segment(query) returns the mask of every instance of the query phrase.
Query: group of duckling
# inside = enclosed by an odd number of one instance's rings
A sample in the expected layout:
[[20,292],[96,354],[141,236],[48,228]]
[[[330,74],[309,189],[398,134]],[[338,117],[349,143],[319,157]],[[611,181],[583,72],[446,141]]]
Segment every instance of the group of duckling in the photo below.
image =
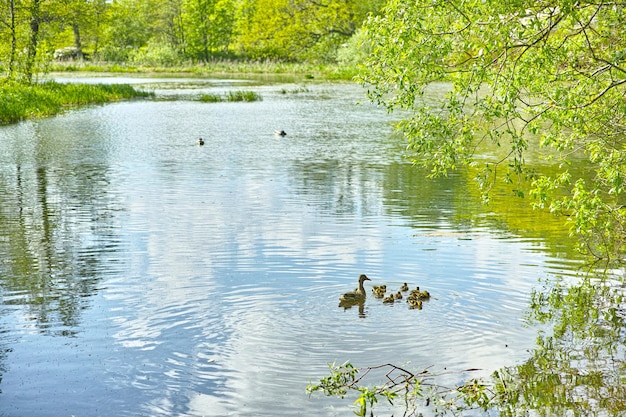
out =
[[390,304],[398,301],[404,298],[402,292],[409,292],[409,294],[406,298],[407,303],[409,304],[409,308],[414,309],[422,309],[422,302],[430,299],[430,294],[427,290],[422,290],[418,287],[415,289],[409,291],[409,287],[407,283],[404,283],[396,293],[387,294],[387,289],[386,285],[376,286],[372,286],[372,292],[375,298],[382,299],[382,302],[386,304]]

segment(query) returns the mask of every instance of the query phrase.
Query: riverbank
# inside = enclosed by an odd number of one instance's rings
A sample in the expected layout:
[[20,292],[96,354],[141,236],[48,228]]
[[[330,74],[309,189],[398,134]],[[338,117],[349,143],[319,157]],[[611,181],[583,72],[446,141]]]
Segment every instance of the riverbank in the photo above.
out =
[[153,93],[136,90],[132,86],[117,84],[106,85],[102,84],[63,84],[50,81],[43,83],[29,85],[12,82],[0,83],[0,124],[4,125],[17,122],[21,120],[51,116],[62,112],[72,107],[94,104],[100,104],[127,99],[152,96]]
[[262,74],[275,75],[288,75],[299,76],[305,79],[311,79],[331,81],[352,81],[358,73],[358,67],[333,64],[321,64],[287,63],[268,60],[264,61],[217,61],[200,64],[159,67],[86,61],[56,62],[51,65],[51,72],[96,72],[144,74],[161,73],[187,74],[197,76],[234,75],[243,76],[249,74],[258,75]]

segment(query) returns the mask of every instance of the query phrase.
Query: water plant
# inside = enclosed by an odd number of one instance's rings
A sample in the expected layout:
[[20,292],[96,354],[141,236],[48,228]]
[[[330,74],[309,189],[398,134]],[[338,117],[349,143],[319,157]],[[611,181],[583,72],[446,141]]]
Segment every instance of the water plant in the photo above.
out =
[[236,102],[241,101],[250,102],[257,101],[261,101],[262,99],[261,95],[252,91],[248,91],[238,90],[236,91],[230,91],[227,96],[227,101]]
[[200,95],[198,98],[199,101],[204,102],[210,103],[219,102],[223,101],[223,99],[220,95],[216,94],[205,93],[205,94]]

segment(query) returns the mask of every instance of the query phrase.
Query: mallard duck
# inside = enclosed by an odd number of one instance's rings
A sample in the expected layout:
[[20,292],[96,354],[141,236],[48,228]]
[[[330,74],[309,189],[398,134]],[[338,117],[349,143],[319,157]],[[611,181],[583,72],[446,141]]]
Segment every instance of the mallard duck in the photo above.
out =
[[400,287],[400,291],[405,292],[409,290],[408,284],[406,283],[405,283]]
[[357,302],[366,299],[366,293],[364,287],[364,281],[371,280],[364,274],[359,275],[359,286],[354,291],[348,292],[340,296],[340,301],[345,302]]
[[274,130],[274,134],[277,136],[279,136],[283,137],[287,135],[287,133],[283,130],[276,130],[275,132]]
[[394,298],[397,300],[402,299],[403,297],[400,291],[399,291],[395,294]]
[[197,144],[200,146],[204,145],[205,142],[204,142],[203,138],[200,138],[197,140]]

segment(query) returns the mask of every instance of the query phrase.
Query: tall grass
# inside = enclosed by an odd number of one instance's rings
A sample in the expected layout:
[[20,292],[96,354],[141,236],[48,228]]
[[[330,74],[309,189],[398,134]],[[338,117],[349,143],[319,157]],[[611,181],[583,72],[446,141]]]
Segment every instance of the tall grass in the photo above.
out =
[[132,98],[150,96],[154,94],[135,90],[132,86],[113,84],[109,85],[99,84],[64,84],[53,82],[29,85],[6,81],[0,84],[0,124],[9,124],[25,119],[43,117],[57,114],[65,110],[69,107],[92,104],[98,104]]
[[185,73],[198,76],[221,75],[246,75],[289,76],[297,79],[345,81],[352,81],[359,71],[355,65],[324,64],[290,63],[272,60],[245,61],[241,60],[217,60],[198,64],[181,62],[181,64],[164,67],[135,64],[123,64],[93,61],[79,62],[53,62],[52,71],[69,71],[137,73]]
[[221,95],[215,94],[203,94],[198,97],[198,100],[202,102],[210,103],[226,101],[233,102],[237,102],[246,101],[244,102],[262,101],[262,97],[260,94],[253,91],[247,91],[240,90],[236,91],[232,91],[228,92],[226,96],[222,97]]

